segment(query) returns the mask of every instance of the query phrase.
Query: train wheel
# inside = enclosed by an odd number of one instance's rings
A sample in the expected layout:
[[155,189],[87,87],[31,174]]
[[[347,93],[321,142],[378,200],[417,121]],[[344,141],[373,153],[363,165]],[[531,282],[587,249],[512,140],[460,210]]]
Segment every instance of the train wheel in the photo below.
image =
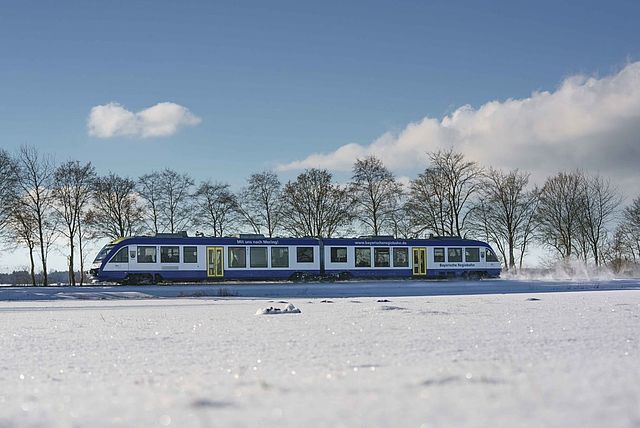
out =
[[481,272],[473,271],[475,272],[470,272],[468,275],[468,279],[473,281],[477,281],[481,279],[482,278],[482,274]]
[[154,276],[151,274],[139,274],[137,280],[138,278],[138,284],[143,285],[149,285],[154,284]]
[[338,280],[351,280],[353,276],[350,272],[340,272],[342,273],[338,274]]
[[295,282],[301,282],[303,275],[301,272],[294,272],[289,278],[290,281]]

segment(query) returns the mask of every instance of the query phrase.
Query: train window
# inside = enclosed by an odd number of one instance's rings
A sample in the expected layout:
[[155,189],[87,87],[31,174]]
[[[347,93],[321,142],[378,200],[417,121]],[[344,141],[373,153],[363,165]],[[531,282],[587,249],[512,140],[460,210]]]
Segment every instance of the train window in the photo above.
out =
[[445,253],[444,248],[434,248],[434,262],[441,262],[439,263],[445,262]]
[[228,268],[246,268],[246,247],[228,247]]
[[126,247],[121,248],[110,260],[109,263],[127,263],[128,261],[128,247],[124,246]]
[[374,248],[374,267],[390,267],[390,248]]
[[271,266],[275,268],[283,268],[289,267],[289,251],[288,247],[271,247]]
[[499,260],[495,254],[492,250],[487,249],[486,252],[486,261],[489,262],[499,262]]
[[160,253],[161,263],[179,263],[179,246],[160,246]]
[[355,248],[355,267],[371,267],[371,248]]
[[465,262],[479,262],[480,260],[480,255],[479,248],[465,248]]
[[250,247],[250,268],[263,268],[267,267],[267,247]]
[[462,248],[448,248],[448,262],[462,262]]
[[409,267],[409,253],[408,248],[393,248],[393,261],[394,267]]
[[137,246],[137,263],[156,263],[156,246]]
[[186,263],[197,263],[197,247],[195,246],[185,246],[183,249],[183,262]]
[[347,261],[347,248],[345,247],[332,247],[331,250],[331,262],[334,263],[346,263]]
[[313,247],[297,247],[297,262],[300,263],[313,263],[314,261],[314,256]]

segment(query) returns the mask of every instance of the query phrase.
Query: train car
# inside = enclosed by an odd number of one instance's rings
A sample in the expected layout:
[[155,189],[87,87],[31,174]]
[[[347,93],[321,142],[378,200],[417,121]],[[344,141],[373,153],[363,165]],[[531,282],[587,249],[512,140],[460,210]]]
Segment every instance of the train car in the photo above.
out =
[[189,237],[184,234],[160,234],[153,237],[144,236],[124,238],[107,245],[100,251],[91,268],[90,273],[96,280],[123,283],[156,283],[164,281],[180,282],[234,280],[273,280],[294,279],[320,275],[320,248],[318,239],[276,238],[267,238],[255,235],[242,235],[237,238]]
[[267,238],[261,235],[241,235],[237,237],[190,237],[184,234],[160,234],[154,237],[144,236],[124,238],[109,244],[100,251],[89,273],[98,281],[129,283],[187,282],[233,280],[300,280],[325,277],[338,279],[361,278],[440,278],[463,277],[475,278],[498,277],[502,267],[490,246],[484,242],[457,238],[412,239],[406,240],[389,237],[335,238],[320,239],[312,238]]
[[355,239],[323,239],[323,270],[326,275],[348,278],[450,278],[456,277],[475,278],[492,278],[499,277],[502,265],[491,248],[486,242],[450,237],[423,239],[400,239],[384,237],[363,237]]

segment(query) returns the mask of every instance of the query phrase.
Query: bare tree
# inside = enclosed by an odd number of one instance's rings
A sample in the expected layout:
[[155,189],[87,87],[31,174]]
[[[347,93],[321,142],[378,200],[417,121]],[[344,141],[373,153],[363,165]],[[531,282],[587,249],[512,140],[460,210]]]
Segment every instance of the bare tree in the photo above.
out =
[[49,251],[55,239],[55,225],[52,220],[51,214],[53,199],[53,188],[54,164],[48,156],[40,154],[34,147],[22,146],[19,151],[16,160],[16,174],[21,203],[19,207],[29,212],[23,215],[23,219],[35,221],[33,226],[36,230],[37,243],[39,250],[43,272],[43,286],[48,285],[47,259]]
[[207,181],[200,184],[195,194],[196,202],[197,223],[212,231],[213,236],[219,237],[223,236],[236,224],[238,213],[237,209],[238,205],[236,197],[230,190],[230,185],[223,183],[212,183]]
[[531,203],[524,217],[521,227],[521,234],[519,244],[519,257],[518,268],[522,270],[525,255],[529,246],[535,239],[535,235],[538,224],[537,221],[537,216],[539,201],[540,190],[537,186],[529,192]]
[[159,171],[144,175],[139,178],[137,184],[137,192],[144,202],[143,217],[148,228],[153,234],[157,234],[161,231],[160,218],[161,192],[160,175]]
[[91,226],[94,236],[107,237],[114,239],[133,235],[140,232],[142,224],[142,212],[135,191],[135,182],[130,179],[121,177],[111,173],[107,176],[94,179],[93,194],[93,207],[87,214],[87,223]]
[[330,237],[342,227],[348,227],[353,219],[353,201],[349,194],[348,189],[332,183],[332,175],[326,170],[310,169],[297,176],[296,181],[287,183],[283,193],[284,222],[282,227],[294,236]]
[[609,254],[608,261],[613,271],[617,273],[623,269],[625,265],[632,262],[625,240],[625,231],[623,226],[621,223],[614,232],[611,243],[611,248]]
[[394,237],[409,239],[418,237],[420,231],[412,219],[410,209],[407,203],[407,196],[404,192],[397,202],[397,206],[390,216],[391,225]]
[[238,199],[239,204],[238,208],[243,217],[253,229],[255,233],[261,233],[265,230],[269,237],[274,236],[276,230],[279,226],[281,221],[282,205],[281,207],[282,185],[276,173],[269,171],[253,174],[249,177],[247,187],[242,190]]
[[80,259],[80,287],[84,284],[86,278],[85,271],[85,261],[88,255],[88,251],[84,244],[91,238],[91,232],[90,223],[88,222],[90,210],[89,207],[93,198],[93,185],[92,183],[90,190],[88,203],[86,208],[80,211],[81,218],[78,224],[78,229],[77,233],[78,241],[78,247]]
[[412,224],[419,234],[428,231],[440,236],[454,235],[454,222],[452,217],[444,179],[437,170],[427,170],[410,182],[409,197],[405,207]]
[[191,215],[191,201],[190,196],[194,181],[188,174],[182,174],[170,169],[163,170],[142,176],[138,182],[138,192],[145,202],[146,207],[145,211],[147,218],[147,222],[154,233],[165,232],[173,233],[184,230],[190,225]]
[[17,189],[16,188],[17,182],[15,162],[9,154],[4,149],[0,149],[0,237],[10,219],[12,212],[12,205],[15,198]]
[[[491,168],[485,173],[480,192],[480,197],[475,208],[475,213],[472,219],[473,226],[490,242],[494,244],[502,256],[507,270],[516,268],[516,251],[525,252],[529,241],[533,216],[537,203],[537,192],[528,190],[529,174],[514,170],[507,173]],[[522,253],[519,259],[522,260]]]
[[451,149],[447,151],[440,151],[428,154],[430,164],[423,173],[411,182],[408,205],[414,222],[421,232],[427,230],[431,231],[438,235],[452,235],[463,236],[466,229],[466,223],[471,212],[472,198],[478,191],[479,181],[482,171],[476,163],[465,159],[463,154],[455,152]]
[[625,209],[623,224],[626,228],[628,237],[627,241],[629,245],[628,246],[634,252],[634,261],[640,261],[640,197],[636,197],[630,206]]
[[547,180],[541,190],[537,216],[539,228],[539,235],[542,243],[556,251],[562,259],[570,259],[576,248],[576,242],[581,215],[583,184],[583,174],[579,171],[573,172],[561,172]]
[[590,251],[596,266],[601,266],[601,250],[607,239],[609,231],[618,209],[622,202],[621,197],[609,181],[597,175],[585,177],[582,184],[583,188],[581,192],[582,199],[581,220],[579,223],[580,232],[586,242],[586,248],[582,251]]
[[170,169],[166,169],[161,172],[161,180],[162,198],[160,207],[165,229],[172,233],[185,230],[190,225],[192,208],[191,203],[191,191],[195,181],[187,174],[180,174]]
[[366,228],[370,230],[373,235],[380,235],[383,230],[393,230],[394,213],[397,211],[402,193],[402,185],[396,181],[395,177],[384,165],[381,160],[372,155],[363,159],[359,159],[354,163],[352,181],[349,189],[354,202],[357,219],[364,224]]
[[[53,194],[55,201],[55,209],[63,225],[62,232],[68,239],[69,247],[68,264],[70,285],[76,286],[75,269],[75,238],[80,237],[82,229],[81,224],[84,212],[90,198],[92,182],[95,177],[95,171],[91,163],[81,164],[77,161],[69,161],[56,168],[54,175],[54,183]],[[80,268],[82,277],[84,265],[80,240]]]
[[640,263],[640,196],[633,200],[630,206],[626,207],[624,211],[622,220],[616,229],[613,240],[612,248],[615,253],[613,260],[615,270],[620,270],[623,266],[628,264],[637,265]]
[[26,246],[29,252],[30,268],[30,276],[33,287],[37,285],[35,267],[35,249],[38,243],[38,237],[36,225],[37,221],[32,211],[27,208],[27,203],[22,198],[16,197],[9,202],[10,214],[7,221],[8,231],[12,243],[16,246],[22,244]]

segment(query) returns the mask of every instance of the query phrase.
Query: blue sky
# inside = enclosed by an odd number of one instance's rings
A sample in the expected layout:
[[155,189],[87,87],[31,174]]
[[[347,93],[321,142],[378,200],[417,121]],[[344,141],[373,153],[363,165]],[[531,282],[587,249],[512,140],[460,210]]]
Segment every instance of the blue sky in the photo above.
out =
[[[627,193],[640,192],[640,42],[640,1],[498,1],[342,2],[258,1],[254,2],[172,1],[4,1],[0,10],[0,146],[11,151],[27,143],[64,160],[92,161],[101,175],[111,171],[132,177],[167,167],[192,174],[197,181],[207,179],[230,182],[237,190],[250,173],[277,167],[285,181],[309,166],[329,167],[341,181],[349,178],[349,167],[358,155],[377,154],[405,181],[425,166],[424,152],[453,146],[481,164],[529,170],[538,181],[561,168],[583,167],[612,177]],[[170,114],[191,122],[161,136],[142,137],[134,113],[173,102]],[[135,119],[123,128],[133,136],[89,134],[88,118],[95,107],[112,120],[114,112]],[[63,252],[52,253],[53,267],[65,268]],[[0,258],[0,271],[17,260]]]
[[[0,17],[0,140],[3,148],[12,149],[27,142],[53,154],[59,160],[74,158],[92,161],[102,174],[110,170],[132,176],[167,166],[192,173],[198,179],[211,178],[239,185],[249,173],[352,143],[367,144],[386,132],[400,132],[408,123],[426,116],[440,118],[466,103],[476,107],[490,100],[526,97],[534,90],[553,90],[566,77],[578,73],[610,75],[640,56],[640,1],[598,2],[390,2],[275,2],[61,1],[4,3]],[[91,107],[114,101],[135,112],[162,102],[174,102],[189,109],[202,122],[180,129],[172,136],[157,138],[122,137],[103,139],[88,136],[86,124]]]

